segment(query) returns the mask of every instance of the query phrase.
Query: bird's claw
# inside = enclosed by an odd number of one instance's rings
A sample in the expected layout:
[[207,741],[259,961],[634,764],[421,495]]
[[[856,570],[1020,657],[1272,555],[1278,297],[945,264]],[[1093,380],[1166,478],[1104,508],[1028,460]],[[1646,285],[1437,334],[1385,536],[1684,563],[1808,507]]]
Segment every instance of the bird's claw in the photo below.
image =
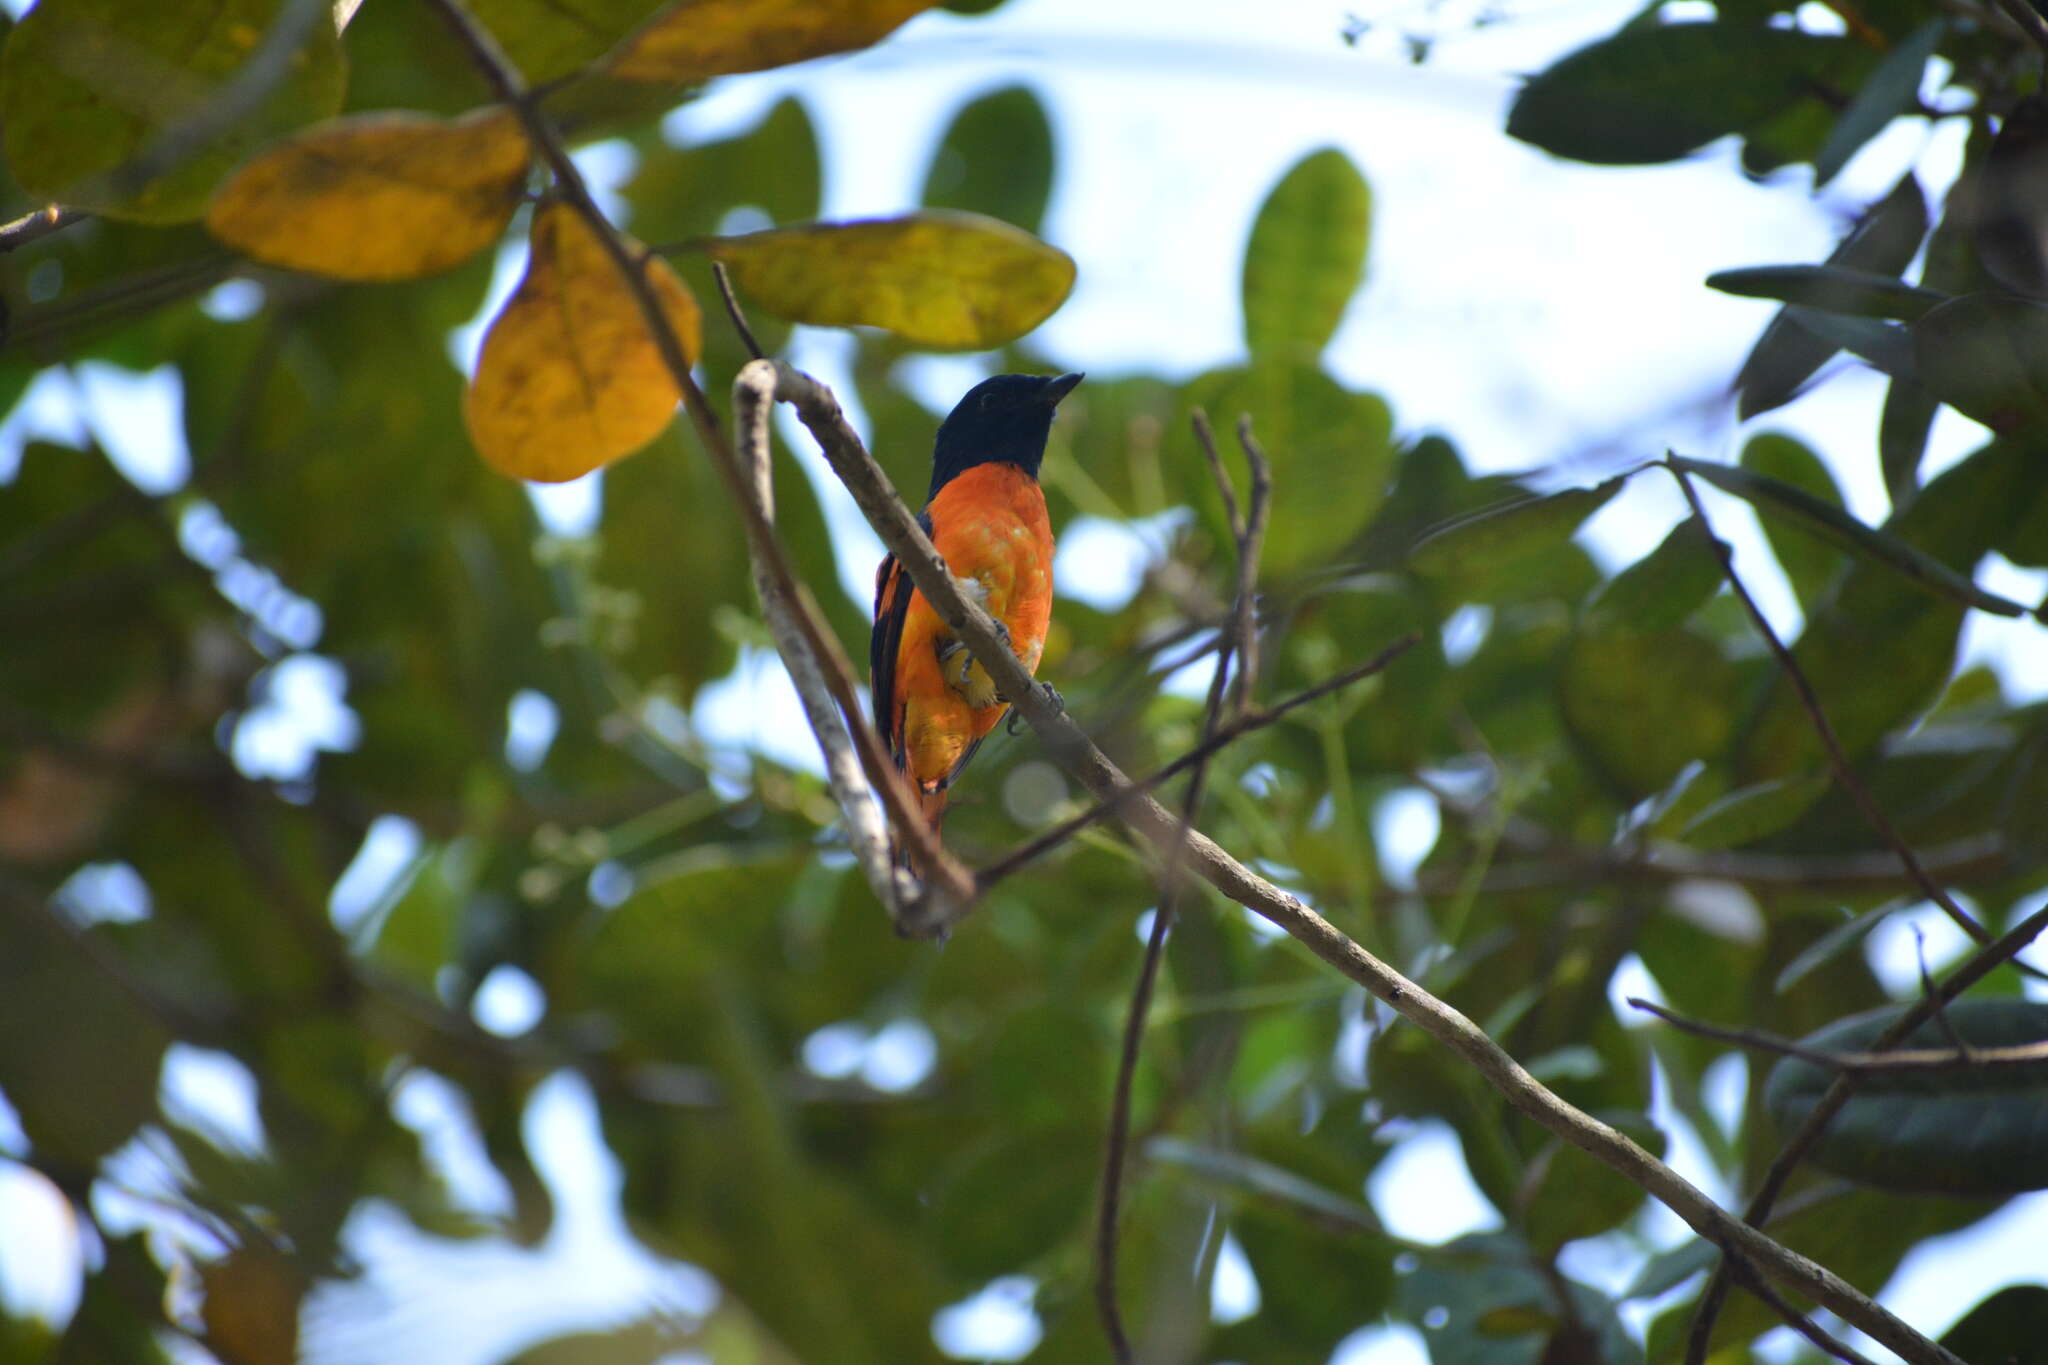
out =
[[[1063,697],[1050,683],[1040,681],[1035,684],[1045,699],[1055,710],[1063,713],[1065,709]],[[1013,709],[1006,719],[1006,733],[1012,736],[1018,735],[1021,729],[1022,714]]]

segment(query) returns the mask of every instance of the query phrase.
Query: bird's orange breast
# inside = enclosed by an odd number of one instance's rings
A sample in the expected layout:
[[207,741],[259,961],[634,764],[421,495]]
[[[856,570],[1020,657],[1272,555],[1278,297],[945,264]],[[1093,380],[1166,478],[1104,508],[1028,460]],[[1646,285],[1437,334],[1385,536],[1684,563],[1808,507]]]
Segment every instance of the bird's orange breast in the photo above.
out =
[[[1053,539],[1042,490],[1035,479],[1011,464],[989,464],[971,468],[945,484],[927,506],[933,541],[954,577],[980,584],[987,610],[1009,630],[1012,648],[1027,670],[1036,671],[1051,614]],[[991,730],[1007,709],[1006,702],[974,708],[943,677],[938,654],[953,635],[921,594],[912,596],[897,652],[897,689],[903,705],[901,743],[911,775],[922,785],[947,781],[974,743]]]

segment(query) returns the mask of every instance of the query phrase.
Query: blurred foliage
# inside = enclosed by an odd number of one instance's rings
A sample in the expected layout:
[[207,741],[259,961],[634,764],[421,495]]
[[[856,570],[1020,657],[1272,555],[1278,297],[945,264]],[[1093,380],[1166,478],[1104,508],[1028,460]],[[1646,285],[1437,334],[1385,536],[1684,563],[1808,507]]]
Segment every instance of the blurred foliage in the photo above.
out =
[[[710,1305],[654,1304],[511,1352],[521,1362],[931,1360],[934,1314],[1005,1276],[1026,1276],[1048,1362],[1104,1358],[1089,1296],[1090,1234],[1114,1057],[1153,871],[1117,834],[1092,831],[999,885],[943,951],[900,941],[845,855],[820,781],[699,726],[695,704],[765,646],[725,491],[644,383],[652,344],[596,250],[536,257],[495,332],[541,338],[465,398],[449,334],[480,319],[493,258],[560,227],[523,139],[429,6],[368,1],[337,36],[326,5],[240,0],[168,27],[141,0],[41,0],[0,55],[6,219],[56,199],[100,211],[0,257],[0,399],[98,362],[176,383],[191,471],[167,493],[137,490],[88,439],[29,442],[0,496],[0,1090],[27,1143],[10,1151],[66,1198],[94,1248],[68,1321],[0,1318],[0,1361],[392,1359],[484,1286],[342,1322],[325,1303],[376,1270],[353,1228],[388,1213],[440,1246],[541,1247],[561,1221],[522,1120],[544,1081],[575,1076],[593,1099],[631,1238],[716,1280]],[[1791,27],[1776,0],[1724,0],[1711,23],[1640,19],[1530,78],[1507,131],[1559,155],[1609,164],[1669,160],[1732,134],[1750,171],[1831,175],[1894,118],[1967,120],[1968,162],[1937,213],[1908,174],[1825,263],[1773,263],[1716,277],[1717,288],[1782,302],[1736,382],[1745,415],[1789,401],[1845,349],[1889,367],[1892,393],[1868,448],[1894,506],[1875,526],[1848,511],[1828,463],[1789,435],[1756,433],[1733,465],[1675,458],[1581,488],[1477,473],[1445,437],[1400,433],[1389,401],[1322,368],[1369,265],[1373,194],[1342,152],[1315,150],[1274,180],[1244,247],[1242,360],[1190,379],[1098,375],[1067,402],[1043,475],[1056,526],[1083,515],[1171,528],[1124,606],[1060,605],[1042,669],[1102,746],[1134,773],[1171,761],[1201,733],[1198,706],[1161,681],[1207,652],[1230,590],[1233,544],[1187,415],[1248,416],[1277,477],[1262,589],[1262,697],[1276,701],[1414,631],[1422,641],[1383,676],[1246,737],[1218,757],[1204,828],[1486,1028],[1543,1082],[1655,1151],[1654,1077],[1726,1179],[1749,1189],[1823,1077],[1788,1063],[1727,1116],[1703,1098],[1726,1045],[1616,1017],[1609,991],[1637,963],[1682,1013],[1852,1048],[1889,1000],[1858,947],[1918,894],[1830,772],[1812,718],[1725,588],[1712,526],[1690,516],[1638,562],[1604,576],[1576,535],[1627,482],[1685,477],[1751,503],[1803,618],[1791,642],[1862,782],[1931,869],[1995,930],[2034,909],[2048,880],[2048,714],[1956,662],[1968,614],[2039,615],[1976,583],[1984,555],[2048,566],[2041,107],[2032,60],[2002,23],[1876,0],[1827,35]],[[1711,1262],[1701,1243],[1644,1253],[1639,1190],[1533,1125],[1423,1036],[1228,905],[1177,925],[1140,1073],[1121,1280],[1147,1360],[1314,1361],[1388,1315],[1417,1326],[1438,1365],[1675,1359],[1690,1315],[1683,1291],[1638,1341],[1621,1321]],[[1067,296],[1074,264],[1039,233],[1060,177],[1060,130],[1028,86],[970,92],[930,155],[919,204],[875,223],[818,224],[828,132],[800,96],[724,138],[680,145],[657,119],[705,78],[873,43],[922,4],[477,0],[470,6],[576,139],[621,138],[627,225],[675,265],[660,290],[681,319],[727,261],[771,351],[801,322],[845,324],[850,393],[893,480],[918,487],[937,416],[912,395],[925,347],[976,347],[987,371],[1065,369],[1025,335]],[[1872,1290],[1925,1238],[1971,1224],[2040,1174],[2038,1076],[1964,1071],[1872,1085],[1794,1186],[1771,1232]],[[1381,1229],[1364,1183],[1418,1122],[1444,1125],[1502,1226],[1438,1248]],[[1030,739],[996,735],[954,800],[948,840],[984,864],[1082,802]],[[469,451],[478,408],[576,473],[613,458],[590,532],[548,534],[520,489]],[[865,608],[842,584],[817,489],[785,468],[777,508],[794,562],[854,656]],[[1971,1363],[2038,1358],[2039,1286],[1991,1295],[1950,1336]],[[232,1135],[160,1080],[197,1054],[251,1079],[259,1133]],[[2040,1037],[2009,966],[1950,1014],[1984,1044]],[[1936,403],[1986,421],[1997,437],[1932,480],[1919,473]],[[1256,1309],[1215,1323],[1208,1296],[1226,1231],[1258,1280]],[[1570,1279],[1559,1254],[1588,1238],[1642,1266],[1618,1295]],[[1390,798],[1433,805],[1441,825],[1421,857],[1374,832]],[[702,327],[699,382],[716,399],[747,356],[722,319]],[[268,42],[285,57],[219,128],[191,126]],[[339,679],[326,731],[278,751],[309,675]],[[1738,1293],[1716,1327],[1730,1360],[1775,1320]],[[538,1017],[506,1023],[485,984],[524,977]],[[542,432],[515,406],[549,383],[574,420]],[[446,1151],[470,1145],[505,1193],[480,1201]],[[457,1097],[437,1128],[405,1107],[420,1085]]]

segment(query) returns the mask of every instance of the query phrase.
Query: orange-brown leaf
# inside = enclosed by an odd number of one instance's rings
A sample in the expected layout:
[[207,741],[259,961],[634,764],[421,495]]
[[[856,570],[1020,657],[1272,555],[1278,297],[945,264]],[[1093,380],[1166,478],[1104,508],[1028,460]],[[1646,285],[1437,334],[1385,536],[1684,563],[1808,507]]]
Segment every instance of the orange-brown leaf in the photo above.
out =
[[874,45],[935,0],[678,0],[627,40],[606,66],[606,74],[626,80],[680,84],[699,82],[720,75],[761,70]]
[[283,141],[243,165],[216,193],[207,211],[207,226],[222,241],[265,263],[349,280],[370,281],[409,279],[450,268],[497,241],[521,200],[530,161],[530,148],[514,112],[500,105],[451,122],[412,113],[384,112],[331,120]]
[[[513,477],[541,481],[569,480],[642,448],[665,428],[680,397],[678,387],[659,352],[635,297],[592,229],[567,204],[550,199],[535,211],[527,275],[488,329],[463,411],[476,448],[494,468]],[[685,284],[666,261],[650,257],[643,270],[686,354],[694,364],[702,339],[699,309]],[[643,248],[628,238],[628,252],[637,257]]]

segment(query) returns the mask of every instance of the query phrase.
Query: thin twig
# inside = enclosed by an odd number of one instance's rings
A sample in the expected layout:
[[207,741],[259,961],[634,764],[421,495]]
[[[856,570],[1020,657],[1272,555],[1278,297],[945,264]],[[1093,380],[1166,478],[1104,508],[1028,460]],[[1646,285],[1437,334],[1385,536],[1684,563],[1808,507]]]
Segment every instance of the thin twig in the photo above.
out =
[[755,360],[766,359],[765,354],[752,332],[734,291],[727,268],[722,261],[712,260],[711,269],[728,317],[749,355]]
[[[1916,1365],[1959,1365],[1955,1357],[1828,1270],[1741,1221],[1623,1134],[1570,1105],[1536,1080],[1470,1020],[1372,955],[1296,897],[1260,877],[1197,830],[1187,834],[1187,864],[1225,897],[1273,922],[1337,971],[1388,1004],[1466,1061],[1516,1109],[1639,1185],[1716,1245],[1735,1245],[1766,1273],[1831,1310]],[[888,550],[897,557],[924,596],[1045,742],[1049,755],[1100,800],[1117,802],[1121,819],[1141,838],[1163,850],[1180,839],[1179,817],[1145,794],[1044,694],[1001,639],[986,612],[962,593],[928,539],[845,420],[829,390],[783,365],[783,394],[795,392],[799,414]]]
[[2037,1065],[2048,1060],[2048,1040],[2029,1044],[1985,1048],[1901,1049],[1878,1052],[1835,1052],[1814,1048],[1762,1031],[1720,1026],[1693,1019],[1646,1000],[1630,996],[1626,1003],[1651,1014],[1686,1033],[1769,1054],[1794,1058],[1841,1072],[1871,1073],[1880,1072],[1947,1072]]
[[1190,421],[1198,446],[1204,457],[1224,507],[1233,538],[1241,545],[1245,534],[1245,520],[1236,496],[1234,485],[1223,465],[1209,418],[1205,410],[1198,407],[1190,412]]
[[[1794,655],[1770,625],[1737,572],[1730,547],[1711,531],[1711,522],[1688,473],[1668,461],[1665,466],[1677,482],[1693,514],[1708,531],[1708,541],[1722,567],[1723,574],[1751,622],[1799,696],[1826,751],[1835,779],[1898,859],[1915,885],[1977,943],[1989,943],[1991,934],[1961,907],[1928,873],[1909,844],[1856,776],[1820,700]],[[1686,1365],[1703,1365],[1709,1350],[1712,1326],[1726,1297],[1728,1262],[1725,1256],[1703,1292],[1688,1340]],[[1836,1089],[1853,1082],[1847,1074],[1837,1079]],[[1824,1103],[1812,1112],[1823,1113]]]
[[1149,792],[1247,734],[1272,725],[1295,710],[1378,673],[1420,640],[1419,635],[1409,634],[1389,645],[1372,659],[1313,686],[1269,708],[1245,712],[1192,749],[1144,778],[1131,780],[1128,787],[1048,829],[977,873],[977,889],[981,893],[1033,860],[1065,842],[1090,825],[1121,812],[1126,802]]
[[1971,1050],[1955,1028],[1943,1004],[1938,999],[1927,962],[1925,950],[1925,936],[1915,924],[1912,928],[1915,940],[1916,960],[1923,998],[1929,1001],[1933,1009],[1933,1019],[1951,1046],[1958,1053],[1968,1057]]
[[[1928,1020],[1942,1007],[2029,946],[2048,926],[2048,902],[1992,944],[1982,948],[1874,1039],[1869,1050],[1874,1053],[1890,1050]],[[1743,1214],[1744,1224],[1759,1228],[1770,1215],[1790,1176],[1862,1082],[1860,1072],[1844,1071],[1830,1084],[1772,1162]],[[1705,1360],[1713,1323],[1726,1296],[1729,1280],[1728,1258],[1724,1255],[1701,1295],[1688,1339],[1687,1360]]]
[[1240,714],[1250,706],[1258,675],[1260,656],[1256,616],[1257,606],[1253,581],[1266,527],[1271,488],[1271,464],[1253,433],[1250,414],[1241,415],[1235,432],[1247,462],[1252,512],[1248,529],[1249,552],[1240,547],[1239,578],[1232,630],[1238,659],[1233,698],[1233,710]]
[[1990,932],[1957,904],[1949,893],[1927,873],[1912,849],[1855,774],[1821,702],[1795,657],[1770,625],[1736,571],[1729,546],[1713,534],[1709,518],[1689,475],[1675,465],[1666,464],[1703,527],[1723,570],[1723,574],[1760,636],[1797,692],[1827,752],[1834,777],[1882,839],[1893,850],[1915,885],[1978,944],[1991,942]]
[[1734,1259],[1735,1273],[1743,1287],[1780,1316],[1785,1323],[1820,1349],[1848,1365],[1875,1365],[1869,1358],[1824,1330],[1785,1299],[1747,1262],[1738,1257]]
[[[759,558],[753,560],[753,576],[766,619],[824,759],[827,783],[841,812],[849,841],[871,888],[894,920],[901,917],[901,906],[915,894],[914,888],[901,884],[890,854],[887,830],[862,773],[857,754],[830,691],[796,621],[796,611]],[[743,367],[734,381],[735,428],[740,448],[752,471],[757,504],[766,522],[773,526],[774,508],[769,421],[777,384],[773,366],[758,359]],[[735,325],[746,335],[744,322],[734,310]]]
[[0,225],[0,253],[10,252],[82,220],[89,215],[79,210],[66,208],[53,203],[34,210],[14,220]]
[[[645,252],[637,261],[593,199],[559,134],[526,96],[523,81],[488,31],[477,25],[458,0],[430,0],[496,94],[515,110],[528,134],[549,165],[562,199],[588,224],[639,307],[658,352],[677,385],[694,428],[740,512],[750,545],[787,600],[795,604],[795,618],[844,716],[869,783],[928,873],[924,900],[944,907],[947,915],[957,916],[973,896],[973,878],[942,846],[861,713],[850,662],[807,591],[803,588],[771,528],[764,525],[750,492],[749,479],[693,377],[688,356],[644,274]],[[785,387],[794,371],[778,364],[778,397],[788,401]]]
[[[1240,515],[1232,483],[1218,456],[1204,415],[1195,414],[1196,432],[1230,516],[1237,553],[1237,593],[1230,631],[1219,644],[1204,711],[1203,732],[1184,796],[1175,838],[1166,846],[1160,878],[1160,892],[1124,1029],[1105,1148],[1103,1189],[1098,1211],[1095,1286],[1098,1311],[1115,1360],[1124,1365],[1132,1359],[1117,1297],[1119,1213],[1128,1146],[1135,1073],[1168,934],[1178,909],[1182,856],[1199,810],[1223,712],[1233,656],[1244,658],[1251,621],[1250,609],[1268,514],[1270,478],[1262,455],[1246,447],[1253,471],[1248,511]],[[1249,426],[1240,423],[1241,440]]]
[[[1469,1019],[1376,958],[1301,901],[1245,867],[1197,830],[1186,832],[1188,865],[1226,897],[1270,920],[1343,975],[1356,982],[1464,1059],[1515,1108],[1652,1194],[1703,1236],[1733,1247],[1783,1283],[1818,1301],[1915,1365],[1961,1365],[1957,1358],[1825,1268],[1742,1222],[1626,1136],[1570,1105],[1535,1079]],[[786,366],[778,365],[778,394],[795,405],[875,530],[927,600],[1044,740],[1051,755],[1098,798],[1121,796],[1131,782],[1037,685],[978,603],[967,600],[929,540],[845,420],[829,390]],[[681,388],[690,416],[751,530],[758,524],[735,457],[689,373],[689,365],[663,311],[594,203],[553,130],[520,99],[520,80],[492,42],[452,0],[432,0],[502,99],[511,100],[553,168],[566,200],[591,224],[637,298],[662,356]],[[1139,794],[1122,811],[1133,831],[1161,849],[1180,842],[1180,821],[1156,801]],[[812,639],[844,710],[847,702],[829,672],[838,643]],[[901,781],[886,763],[878,779],[865,743],[862,760],[872,782]],[[807,635],[825,633],[807,603],[801,618]],[[789,568],[779,549],[769,564],[779,577]]]
[[2048,54],[2048,23],[2028,0],[1996,0],[1997,5],[2044,54]]

